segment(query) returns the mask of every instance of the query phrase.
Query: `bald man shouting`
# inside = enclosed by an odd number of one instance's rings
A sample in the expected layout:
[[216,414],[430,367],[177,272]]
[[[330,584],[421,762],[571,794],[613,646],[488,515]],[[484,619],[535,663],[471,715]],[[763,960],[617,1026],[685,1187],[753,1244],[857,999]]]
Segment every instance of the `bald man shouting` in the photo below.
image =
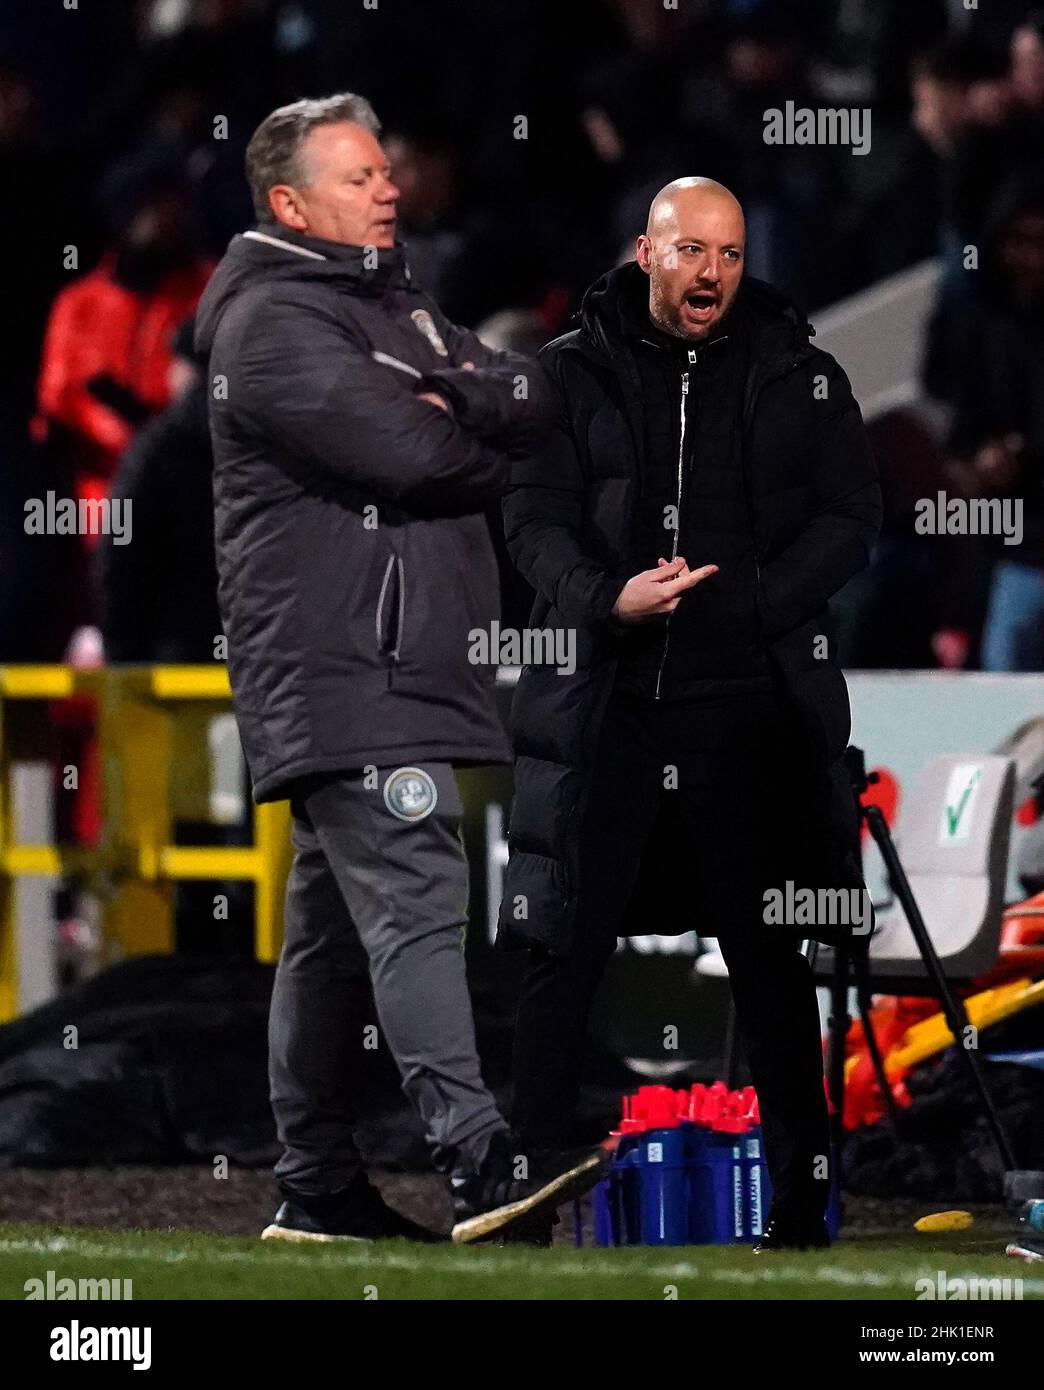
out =
[[[829,1139],[815,986],[799,939],[837,940],[836,923],[779,925],[766,910],[766,894],[786,887],[861,890],[857,817],[841,759],[851,729],[846,684],[836,661],[828,600],[866,563],[880,525],[881,494],[858,407],[839,364],[810,344],[811,326],[784,296],[744,274],[744,213],[729,190],[705,178],[670,183],[655,199],[634,260],[607,273],[584,296],[581,327],[548,345],[541,359],[557,391],[558,419],[551,445],[518,467],[505,503],[506,536],[513,560],[537,592],[532,627],[575,629],[577,661],[570,675],[539,665],[523,669],[513,709],[516,779],[499,941],[530,949],[516,1032],[514,1125],[529,1147],[552,1150],[573,1137],[588,1013],[618,936],[689,932],[718,938],[729,972],[740,1032],[760,1103],[773,1191],[771,1218],[757,1251],[824,1245],[829,1176]],[[677,1027],[685,1056],[686,1020],[670,1014],[661,1023]],[[548,1239],[547,1224],[528,1233],[535,1242]]]

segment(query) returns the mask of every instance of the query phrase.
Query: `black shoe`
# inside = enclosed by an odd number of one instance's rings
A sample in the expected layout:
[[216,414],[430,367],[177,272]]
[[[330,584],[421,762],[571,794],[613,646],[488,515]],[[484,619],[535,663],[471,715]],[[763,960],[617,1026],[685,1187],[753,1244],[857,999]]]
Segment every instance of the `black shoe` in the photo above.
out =
[[589,1190],[608,1172],[611,1162],[611,1152],[600,1147],[528,1156],[528,1177],[516,1178],[516,1166],[521,1155],[518,1144],[507,1131],[499,1131],[493,1135],[486,1158],[478,1171],[455,1175],[451,1180],[453,1203],[456,1220],[452,1234],[454,1242],[467,1243],[490,1237],[537,1216],[552,1213],[560,1204]]
[[423,1242],[442,1242],[445,1238],[405,1218],[388,1205],[363,1174],[359,1174],[348,1186],[328,1195],[290,1197],[282,1203],[273,1222],[264,1229],[261,1239],[301,1242],[368,1241],[400,1238]]
[[753,1254],[773,1253],[778,1251],[826,1248],[830,1246],[830,1240],[825,1221],[822,1217],[802,1217],[790,1219],[773,1215],[769,1220],[764,1232],[753,1248]]
[[561,1223],[556,1211],[542,1213],[518,1220],[496,1233],[497,1243],[501,1245],[522,1245],[538,1248],[550,1248],[553,1244],[553,1229]]

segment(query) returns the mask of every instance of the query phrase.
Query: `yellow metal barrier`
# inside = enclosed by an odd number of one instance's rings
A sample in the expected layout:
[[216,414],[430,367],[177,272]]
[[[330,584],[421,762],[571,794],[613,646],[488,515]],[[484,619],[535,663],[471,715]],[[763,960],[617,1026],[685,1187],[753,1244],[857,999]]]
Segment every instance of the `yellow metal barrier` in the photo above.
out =
[[[0,1022],[18,1015],[18,967],[13,885],[18,876],[75,874],[101,896],[103,932],[114,955],[172,951],[174,947],[174,884],[180,880],[250,880],[255,884],[255,954],[260,961],[277,960],[282,938],[282,901],[291,857],[288,803],[270,803],[254,808],[254,845],[247,847],[194,847],[173,844],[174,823],[180,819],[207,819],[208,749],[206,730],[212,717],[230,708],[231,697],[226,670],[219,666],[112,667],[83,673],[64,666],[0,666]],[[81,693],[95,698],[102,763],[102,839],[96,849],[68,849],[53,845],[16,844],[10,781],[11,764],[26,759],[46,760],[53,755],[46,703]]]

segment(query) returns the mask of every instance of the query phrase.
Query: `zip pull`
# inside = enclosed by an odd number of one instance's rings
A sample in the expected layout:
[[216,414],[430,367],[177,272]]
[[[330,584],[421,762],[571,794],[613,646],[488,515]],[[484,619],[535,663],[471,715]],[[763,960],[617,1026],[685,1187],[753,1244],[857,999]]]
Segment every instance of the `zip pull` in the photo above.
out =
[[698,354],[696,349],[690,348],[687,353],[689,364],[695,364],[698,360]]
[[[680,427],[677,463],[677,480],[676,503],[678,515],[677,524],[674,530],[671,552],[672,561],[677,557],[681,520],[681,514],[684,480],[684,458],[686,431],[686,401],[689,390],[689,371],[684,371],[681,376]],[[670,629],[671,615],[668,613],[664,627],[664,642],[658,665],[654,697],[657,701],[661,698],[662,679],[670,641]]]

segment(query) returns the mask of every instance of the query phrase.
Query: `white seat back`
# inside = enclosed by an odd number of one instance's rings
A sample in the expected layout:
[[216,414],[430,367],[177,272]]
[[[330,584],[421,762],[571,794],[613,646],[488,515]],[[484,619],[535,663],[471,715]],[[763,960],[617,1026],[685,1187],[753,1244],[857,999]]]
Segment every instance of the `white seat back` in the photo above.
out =
[[[901,811],[896,844],[914,896],[947,976],[970,979],[995,964],[998,954],[1014,799],[1015,765],[1012,759],[990,753],[937,757],[924,770],[912,796]],[[923,976],[922,960],[899,901],[886,912],[879,913],[869,951],[872,975]]]

